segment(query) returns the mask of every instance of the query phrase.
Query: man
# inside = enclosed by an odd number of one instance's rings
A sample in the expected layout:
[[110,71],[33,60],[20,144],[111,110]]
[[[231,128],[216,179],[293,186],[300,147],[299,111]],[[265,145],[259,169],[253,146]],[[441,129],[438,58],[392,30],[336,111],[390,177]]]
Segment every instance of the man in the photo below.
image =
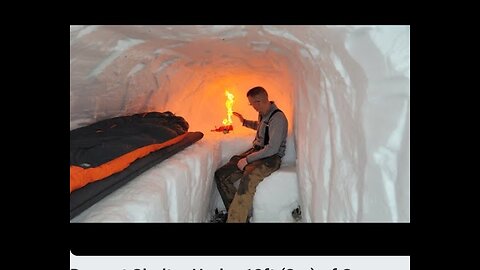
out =
[[[251,106],[259,113],[258,121],[247,120],[239,113],[233,112],[240,120],[245,127],[257,130],[255,139],[252,148],[239,155],[233,156],[230,161],[215,172],[215,179],[218,189],[228,213],[228,217],[227,222],[247,222],[249,217],[248,215],[253,203],[253,199],[257,186],[262,180],[273,172],[279,169],[281,163],[281,159],[285,153],[288,128],[288,122],[283,112],[279,110],[273,101],[269,101],[267,91],[262,87],[254,87],[248,91],[247,96]],[[238,190],[235,188],[234,183],[240,179]]]

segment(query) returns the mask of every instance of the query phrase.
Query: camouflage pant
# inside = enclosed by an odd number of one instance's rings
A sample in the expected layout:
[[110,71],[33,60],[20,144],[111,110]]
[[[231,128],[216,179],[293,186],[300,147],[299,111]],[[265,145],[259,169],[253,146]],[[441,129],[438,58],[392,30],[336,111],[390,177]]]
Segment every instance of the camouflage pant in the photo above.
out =
[[[257,186],[262,180],[273,172],[279,169],[281,163],[281,159],[277,154],[266,158],[255,161],[247,165],[243,171],[239,170],[237,166],[238,161],[251,153],[256,152],[253,148],[241,154],[233,156],[230,161],[215,172],[215,179],[218,189],[228,213],[228,218],[227,222],[246,222],[249,210],[251,209],[253,203],[253,199]],[[234,183],[240,179],[238,190],[235,188]]]

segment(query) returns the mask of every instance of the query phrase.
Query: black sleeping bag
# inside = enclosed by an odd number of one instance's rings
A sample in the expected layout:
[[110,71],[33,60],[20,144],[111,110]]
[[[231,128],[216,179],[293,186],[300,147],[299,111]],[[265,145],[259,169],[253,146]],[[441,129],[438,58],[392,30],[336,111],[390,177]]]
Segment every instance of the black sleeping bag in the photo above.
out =
[[139,114],[108,119],[70,131],[70,165],[76,165],[84,168],[95,167],[112,160],[124,154],[144,146],[164,142],[188,131],[189,125],[182,117],[176,116],[170,112],[151,112],[147,113]]
[[151,112],[120,117],[105,120],[71,131],[70,152],[70,166],[78,166],[86,169],[95,167],[141,147],[163,142],[183,134],[185,137],[179,142],[156,151],[136,160],[126,168],[103,179],[88,184],[71,192],[70,197],[70,220],[103,198],[148,169],[203,138],[203,132],[188,132],[189,125],[182,117],[176,116],[170,112]]

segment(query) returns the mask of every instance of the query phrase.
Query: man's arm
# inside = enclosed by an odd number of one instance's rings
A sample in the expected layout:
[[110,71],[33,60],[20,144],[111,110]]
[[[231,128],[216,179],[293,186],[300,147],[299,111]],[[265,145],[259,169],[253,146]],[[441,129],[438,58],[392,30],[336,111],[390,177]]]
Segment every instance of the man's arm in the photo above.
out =
[[250,128],[256,130],[257,130],[259,122],[257,121],[247,120],[245,118],[242,124],[244,126],[248,128]]
[[233,112],[233,116],[234,115],[239,118],[239,119],[242,123],[242,127],[243,126],[256,130],[258,126],[259,122],[257,121],[246,120],[243,116],[243,115],[237,112]]

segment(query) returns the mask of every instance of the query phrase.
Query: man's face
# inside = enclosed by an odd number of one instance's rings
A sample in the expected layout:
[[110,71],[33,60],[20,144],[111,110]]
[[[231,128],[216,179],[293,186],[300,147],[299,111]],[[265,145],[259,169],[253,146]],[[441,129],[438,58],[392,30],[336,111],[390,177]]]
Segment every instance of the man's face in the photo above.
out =
[[258,96],[249,96],[248,99],[251,106],[258,112],[262,114],[266,113],[266,112],[268,109],[269,102],[267,98],[261,95],[256,95]]

